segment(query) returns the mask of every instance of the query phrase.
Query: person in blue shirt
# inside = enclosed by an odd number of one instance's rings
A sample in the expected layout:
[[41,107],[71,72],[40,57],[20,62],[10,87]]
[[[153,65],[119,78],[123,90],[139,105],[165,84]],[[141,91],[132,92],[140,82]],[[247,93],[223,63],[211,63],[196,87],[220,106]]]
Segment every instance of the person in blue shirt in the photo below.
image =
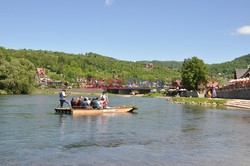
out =
[[100,109],[101,107],[99,104],[98,97],[94,99],[92,99],[91,106],[94,108]]
[[62,109],[63,105],[64,102],[68,104],[69,106],[70,108],[71,106],[70,102],[66,100],[66,97],[69,95],[66,95],[65,91],[66,93],[66,89],[63,89],[59,94],[60,107],[61,107]]

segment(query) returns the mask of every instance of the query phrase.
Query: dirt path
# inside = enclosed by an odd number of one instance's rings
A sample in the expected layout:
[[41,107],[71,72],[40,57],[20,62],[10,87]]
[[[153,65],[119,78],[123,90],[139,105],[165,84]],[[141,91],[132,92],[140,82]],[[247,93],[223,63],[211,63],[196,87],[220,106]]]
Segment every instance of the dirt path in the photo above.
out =
[[230,107],[234,107],[241,108],[250,109],[250,100],[235,99],[228,99],[228,101],[226,105]]

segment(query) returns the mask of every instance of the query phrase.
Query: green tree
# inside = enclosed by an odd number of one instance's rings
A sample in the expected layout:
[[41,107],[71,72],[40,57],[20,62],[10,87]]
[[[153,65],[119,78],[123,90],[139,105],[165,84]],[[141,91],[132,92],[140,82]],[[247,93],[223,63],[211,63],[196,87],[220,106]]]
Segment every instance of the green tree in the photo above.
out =
[[35,69],[33,64],[29,61],[23,58],[17,58],[9,57],[9,56],[4,48],[1,48],[0,53],[0,90],[6,92],[10,94],[26,94],[31,93],[34,87],[35,81]]
[[188,90],[196,90],[198,89],[198,85],[202,83],[206,83],[208,79],[208,69],[207,67],[202,60],[196,57],[192,57],[192,58],[185,59],[182,67],[182,71],[181,75],[182,79],[182,85]]

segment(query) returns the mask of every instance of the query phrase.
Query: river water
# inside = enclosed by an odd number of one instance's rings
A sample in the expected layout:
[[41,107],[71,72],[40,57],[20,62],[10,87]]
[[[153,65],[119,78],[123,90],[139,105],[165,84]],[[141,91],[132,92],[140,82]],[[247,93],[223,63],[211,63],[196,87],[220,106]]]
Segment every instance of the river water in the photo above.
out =
[[58,97],[54,95],[28,95],[14,96],[0,96],[0,165],[92,165],[153,165],[238,165],[250,165],[250,111],[244,110],[224,109],[220,109],[183,105],[172,104],[164,99],[136,97],[127,98],[123,97],[110,97],[110,105],[134,105],[138,106],[137,114],[114,114],[94,116],[80,116],[76,117],[69,115],[54,115],[54,108],[58,103]]

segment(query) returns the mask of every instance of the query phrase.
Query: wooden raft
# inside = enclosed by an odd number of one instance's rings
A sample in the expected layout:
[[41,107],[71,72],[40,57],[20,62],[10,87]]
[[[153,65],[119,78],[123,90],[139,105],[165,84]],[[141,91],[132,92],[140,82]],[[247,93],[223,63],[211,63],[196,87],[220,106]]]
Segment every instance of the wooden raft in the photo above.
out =
[[72,114],[72,109],[70,108],[55,108],[55,112],[59,114]]
[[81,115],[95,115],[99,114],[116,113],[132,113],[134,109],[137,109],[134,107],[128,106],[116,107],[112,107],[105,109],[87,109],[83,107],[81,107],[75,106],[77,107],[69,108],[55,108],[55,112],[60,114],[64,114]]

